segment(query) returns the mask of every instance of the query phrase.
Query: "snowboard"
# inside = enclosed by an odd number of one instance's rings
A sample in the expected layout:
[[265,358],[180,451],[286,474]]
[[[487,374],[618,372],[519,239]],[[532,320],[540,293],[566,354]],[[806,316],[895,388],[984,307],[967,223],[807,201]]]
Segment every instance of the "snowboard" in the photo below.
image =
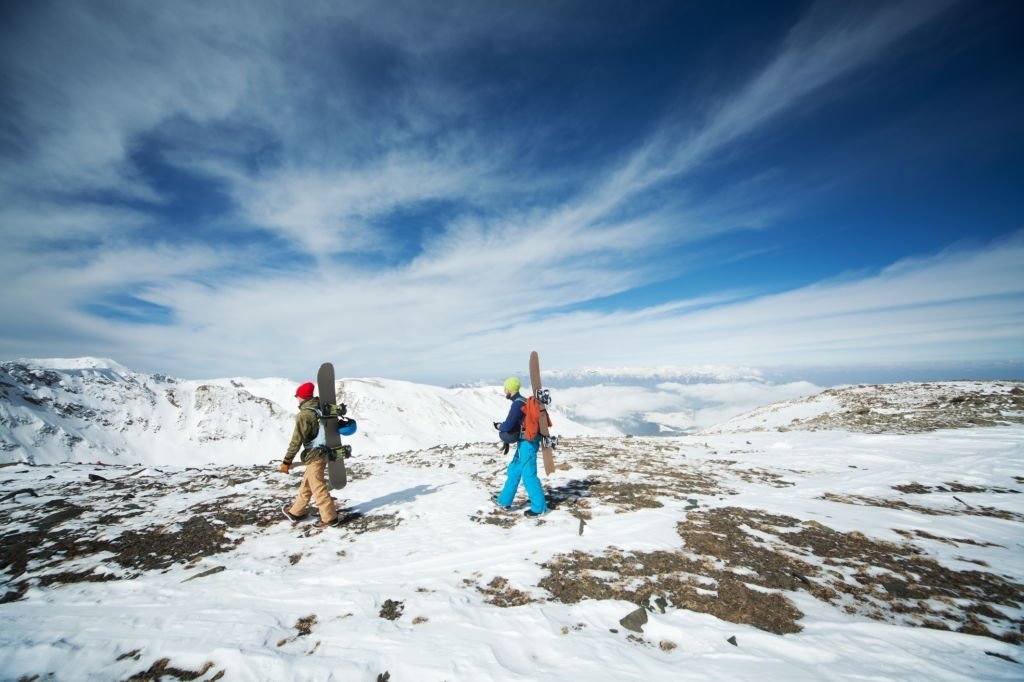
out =
[[318,394],[320,403],[321,417],[321,426],[324,430],[325,445],[328,450],[328,489],[343,489],[347,483],[347,477],[340,436],[338,431],[339,409],[337,404],[335,377],[333,364],[328,362],[321,365],[317,375]]
[[555,471],[549,428],[550,422],[547,410],[547,401],[541,399],[542,388],[538,353],[534,351],[530,353],[529,368],[532,392],[534,397],[537,401],[540,409],[539,430],[542,438],[541,443],[545,474],[550,475]]

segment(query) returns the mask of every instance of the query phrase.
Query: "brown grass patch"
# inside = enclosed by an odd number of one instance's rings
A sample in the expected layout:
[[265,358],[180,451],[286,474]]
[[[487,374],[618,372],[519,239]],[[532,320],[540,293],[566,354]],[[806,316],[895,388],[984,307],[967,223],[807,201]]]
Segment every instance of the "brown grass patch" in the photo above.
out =
[[821,524],[757,510],[730,507],[690,514],[676,526],[685,546],[675,551],[627,552],[612,548],[597,556],[577,551],[555,556],[543,565],[550,573],[538,583],[556,600],[571,604],[584,599],[624,600],[652,609],[652,604],[693,610],[779,634],[799,631],[801,614],[783,592],[802,591],[844,610],[899,624],[948,629],[1019,643],[1021,623],[1006,612],[1022,608],[1024,586],[986,571],[956,571],[943,566],[915,546],[875,540],[857,532],[841,533]]
[[908,511],[931,516],[955,516],[959,515],[982,516],[1020,522],[1024,522],[1024,514],[1009,511],[992,507],[970,505],[960,500],[954,499],[957,507],[938,508],[912,504],[904,500],[872,497],[859,495],[830,493],[826,492],[820,498],[844,504],[863,506],[881,507]]
[[478,591],[486,596],[485,602],[499,607],[505,608],[525,605],[537,601],[524,591],[511,587],[505,578],[496,575],[485,587],[477,586]]

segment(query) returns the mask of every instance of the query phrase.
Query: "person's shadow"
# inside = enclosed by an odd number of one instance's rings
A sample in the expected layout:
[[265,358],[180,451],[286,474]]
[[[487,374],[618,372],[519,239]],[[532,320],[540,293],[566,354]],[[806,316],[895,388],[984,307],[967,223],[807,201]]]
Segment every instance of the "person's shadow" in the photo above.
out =
[[400,491],[379,497],[369,501],[353,505],[350,509],[361,515],[365,515],[378,508],[399,503],[411,502],[422,496],[436,493],[443,489],[447,484],[441,486],[429,485],[419,485]]

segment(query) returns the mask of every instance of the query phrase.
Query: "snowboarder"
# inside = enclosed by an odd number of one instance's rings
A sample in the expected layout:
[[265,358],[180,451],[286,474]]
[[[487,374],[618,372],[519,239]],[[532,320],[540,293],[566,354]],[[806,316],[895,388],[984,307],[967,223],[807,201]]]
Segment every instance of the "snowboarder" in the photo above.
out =
[[506,399],[513,401],[505,422],[494,424],[503,442],[518,444],[515,453],[507,468],[507,477],[502,490],[496,499],[497,506],[509,511],[521,481],[530,499],[530,509],[524,513],[529,517],[540,516],[548,511],[542,485],[537,474],[537,454],[541,439],[539,433],[531,440],[526,440],[521,433],[523,423],[525,399],[520,394],[521,383],[517,377],[509,377],[503,384]]
[[300,458],[306,467],[298,494],[291,506],[286,505],[282,507],[282,514],[294,523],[306,518],[308,515],[307,508],[311,498],[319,509],[320,520],[313,526],[320,528],[339,525],[339,517],[335,503],[328,490],[325,480],[325,472],[328,462],[326,452],[315,442],[320,432],[318,409],[320,401],[314,395],[315,388],[313,383],[307,382],[297,388],[295,396],[300,403],[293,435],[280,468],[283,473],[288,473],[296,454],[303,448]]
[[521,383],[517,377],[509,377],[503,384],[506,399],[512,401],[508,414],[504,422],[493,422],[494,427],[499,433],[499,439],[504,445],[503,452],[508,455],[510,444],[517,443],[519,439],[523,417],[522,408],[525,403],[525,399],[520,393]]

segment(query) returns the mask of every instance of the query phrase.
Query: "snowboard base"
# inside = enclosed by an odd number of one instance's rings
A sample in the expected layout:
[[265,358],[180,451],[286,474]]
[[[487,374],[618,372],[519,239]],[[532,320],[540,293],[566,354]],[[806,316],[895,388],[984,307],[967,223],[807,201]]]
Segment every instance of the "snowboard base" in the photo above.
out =
[[550,475],[554,473],[555,469],[549,429],[550,422],[547,410],[547,403],[551,400],[544,401],[540,400],[543,389],[541,381],[538,352],[534,351],[530,353],[529,367],[532,391],[540,406],[539,430],[542,437],[541,447],[545,474]]
[[[342,447],[338,427],[339,408],[337,404],[336,395],[335,377],[333,364],[328,362],[321,365],[317,375],[317,381],[325,443],[328,449],[327,484],[329,489],[341,489],[347,485],[347,474],[345,466],[344,457],[340,451]],[[331,457],[335,452],[337,456]]]

